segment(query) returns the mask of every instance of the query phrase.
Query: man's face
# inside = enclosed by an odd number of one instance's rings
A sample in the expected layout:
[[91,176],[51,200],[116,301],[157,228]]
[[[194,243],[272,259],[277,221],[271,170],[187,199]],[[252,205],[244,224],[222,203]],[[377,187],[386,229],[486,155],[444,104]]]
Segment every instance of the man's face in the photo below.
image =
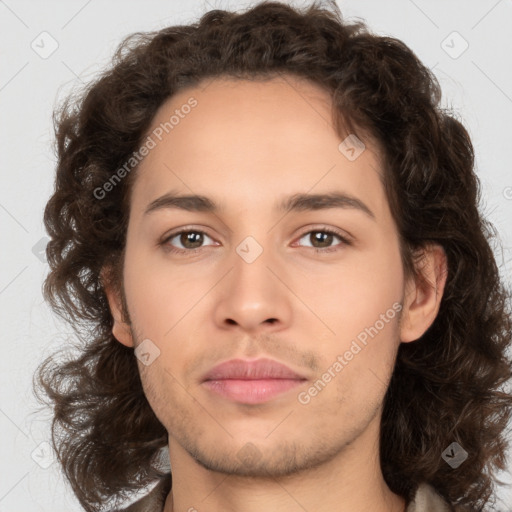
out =
[[[137,346],[146,339],[139,369],[148,401],[169,434],[170,452],[192,455],[203,466],[217,471],[250,475],[283,475],[320,464],[347,449],[364,432],[378,433],[382,404],[400,341],[399,312],[404,296],[404,278],[397,233],[381,181],[378,153],[368,139],[365,150],[352,162],[356,150],[338,149],[342,139],[333,131],[328,93],[308,83],[290,78],[263,82],[218,80],[179,92],[160,108],[148,132],[156,143],[139,167],[132,192],[124,272],[124,291],[131,322],[131,336],[120,341]],[[304,379],[284,382],[204,382],[204,377],[215,365],[233,359],[253,360],[266,357],[285,364]],[[280,204],[298,194],[343,194],[359,201],[329,208],[281,210]],[[206,196],[217,206],[215,211],[192,211],[153,202],[165,194]],[[177,108],[180,114],[167,135],[159,126],[174,116]],[[191,97],[198,102],[193,108],[183,108]],[[170,237],[184,227],[191,233]]]

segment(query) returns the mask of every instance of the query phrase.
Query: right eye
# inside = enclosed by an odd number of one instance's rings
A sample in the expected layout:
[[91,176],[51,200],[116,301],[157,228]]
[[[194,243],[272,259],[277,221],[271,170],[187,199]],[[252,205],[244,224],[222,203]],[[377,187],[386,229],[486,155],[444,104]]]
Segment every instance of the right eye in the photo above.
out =
[[[161,244],[172,253],[184,254],[187,253],[194,253],[201,249],[205,238],[212,240],[204,231],[187,228],[184,228],[171,234],[164,239]],[[181,244],[181,247],[177,247],[171,242],[176,238],[177,243]]]

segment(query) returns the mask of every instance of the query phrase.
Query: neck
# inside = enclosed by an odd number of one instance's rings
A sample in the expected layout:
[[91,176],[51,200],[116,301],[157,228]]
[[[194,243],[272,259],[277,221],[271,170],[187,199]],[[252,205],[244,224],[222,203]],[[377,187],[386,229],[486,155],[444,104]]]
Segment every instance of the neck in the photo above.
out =
[[207,510],[211,512],[259,512],[263,510],[278,510],[282,512],[295,512],[299,510],[335,510],[339,512],[365,512],[372,509],[381,512],[403,512],[407,509],[405,500],[391,491],[386,484],[381,471],[379,459],[378,435],[379,422],[373,422],[359,437],[323,464],[286,477],[272,478],[256,478],[230,474],[222,474],[210,471],[199,465],[176,441],[169,437],[169,448],[173,479],[173,485],[165,504],[164,512],[183,512]]

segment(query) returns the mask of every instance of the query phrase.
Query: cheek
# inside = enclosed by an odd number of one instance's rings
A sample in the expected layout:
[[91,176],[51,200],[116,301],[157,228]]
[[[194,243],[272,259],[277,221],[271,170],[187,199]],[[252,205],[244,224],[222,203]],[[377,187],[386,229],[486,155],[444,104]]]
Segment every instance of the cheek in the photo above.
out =
[[[352,251],[343,261],[325,268],[308,279],[297,280],[294,284],[294,289],[310,309],[303,321],[309,320],[314,325],[324,325],[327,336],[325,348],[336,346],[340,349],[358,334],[376,323],[381,328],[381,315],[385,315],[389,321],[396,316],[403,293],[403,278],[401,261],[398,249],[387,246],[363,251]],[[387,328],[385,336],[390,336]]]
[[151,340],[158,349],[158,356],[150,366],[139,364],[142,380],[147,390],[148,396],[155,400],[159,398],[151,391],[162,387],[178,400],[181,387],[189,385],[181,376],[183,369],[198,355],[194,352],[201,343],[200,330],[205,321],[201,317],[200,299],[212,288],[204,278],[191,279],[181,268],[171,266],[165,259],[152,253],[134,250],[129,253],[128,249],[124,269],[125,291],[137,345],[145,339]]
[[394,366],[397,345],[397,315],[379,330],[368,329],[353,327],[354,331],[359,330],[359,337],[346,335],[341,325],[337,336],[323,341],[321,346],[317,345],[318,354],[322,354],[321,369],[311,384],[300,397],[304,408],[305,418],[322,417],[324,422],[343,425],[348,429],[361,427],[361,422],[368,422],[382,404]]
[[329,329],[315,344],[315,349],[322,358],[319,389],[323,389],[323,382],[329,381],[322,392],[336,411],[336,404],[344,403],[348,414],[357,414],[358,407],[364,406],[370,409],[380,403],[385,393],[388,381],[392,373],[399,342],[399,332],[398,323],[401,309],[402,289],[402,268],[398,250],[391,250],[388,246],[387,250],[363,253],[346,265],[341,265],[327,278],[323,279],[325,286],[309,287],[311,304],[315,304],[314,312]]
[[[147,400],[158,419],[165,426],[168,431],[174,431],[178,425],[186,425],[187,430],[193,431],[198,428],[197,419],[201,412],[198,405],[190,392],[182,383],[175,369],[171,367],[164,352],[151,366],[140,368],[141,380]],[[175,362],[179,365],[180,361]]]
[[193,276],[185,267],[172,264],[161,255],[144,251],[127,251],[124,273],[125,290],[131,317],[144,337],[159,339],[169,338],[175,330],[175,326],[189,322],[189,318],[200,300],[207,294],[209,289],[213,286],[215,275],[203,267],[202,271],[203,275],[199,275],[196,270]]

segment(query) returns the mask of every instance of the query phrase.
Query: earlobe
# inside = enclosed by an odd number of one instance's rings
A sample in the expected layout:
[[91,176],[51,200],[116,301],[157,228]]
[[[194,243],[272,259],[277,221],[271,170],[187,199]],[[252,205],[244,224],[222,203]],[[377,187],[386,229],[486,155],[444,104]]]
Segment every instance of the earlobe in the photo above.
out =
[[106,270],[101,272],[101,275],[103,287],[108,300],[110,310],[113,320],[112,334],[119,342],[128,347],[133,347],[134,345],[131,333],[130,325],[125,321],[123,313],[123,307],[120,292],[113,284],[109,274]]
[[419,276],[407,283],[400,329],[400,341],[405,342],[414,341],[421,337],[433,323],[438,313],[443,295],[447,277],[448,268],[446,255],[441,245],[428,245],[422,249],[421,265],[418,269]]

